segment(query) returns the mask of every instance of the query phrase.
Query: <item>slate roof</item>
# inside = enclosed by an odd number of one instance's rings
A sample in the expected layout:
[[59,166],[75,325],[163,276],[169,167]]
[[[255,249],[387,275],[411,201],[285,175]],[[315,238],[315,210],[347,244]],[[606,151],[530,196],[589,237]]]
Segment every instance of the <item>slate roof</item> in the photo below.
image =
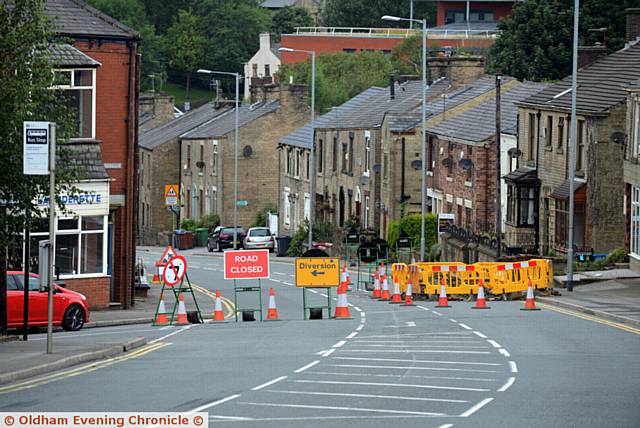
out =
[[58,155],[58,161],[70,164],[77,169],[78,177],[81,180],[109,179],[109,177],[101,157],[100,143],[95,141],[84,141],[78,142],[65,143],[62,147],[65,152],[63,156]]
[[519,183],[532,183],[537,181],[537,171],[534,169],[526,167],[521,167],[503,176],[503,178],[507,181]]
[[48,16],[52,18],[55,28],[57,34],[76,37],[101,38],[130,39],[140,40],[138,32],[112,18],[95,8],[87,4],[80,0],[47,0],[45,6],[45,11]]
[[61,68],[72,67],[99,67],[101,64],[74,47],[68,44],[51,44],[46,48],[56,66]]
[[172,140],[206,122],[230,110],[226,108],[215,109],[215,102],[210,102],[204,105],[168,122],[156,127],[142,132],[139,138],[139,145],[144,148],[151,150],[171,140]]
[[[235,127],[235,108],[232,108],[210,120],[202,124],[196,128],[181,135],[182,139],[202,139],[216,137],[220,137],[234,131]],[[276,111],[280,105],[280,101],[272,101],[267,103],[262,102],[251,105],[241,105],[238,114],[238,122],[240,128],[267,114]]]
[[[554,189],[550,196],[556,199],[568,199],[570,194],[569,189],[569,184],[570,184],[569,180],[565,180],[563,183]],[[574,193],[578,191],[582,186],[586,184],[586,182],[578,179],[574,179]]]
[[[578,71],[577,110],[583,113],[607,113],[609,109],[626,99],[625,85],[640,78],[640,42],[632,46],[621,50],[600,59]],[[565,111],[570,111],[571,105],[571,75],[556,83],[541,92],[526,99],[520,105],[555,109]]]
[[[496,101],[495,95],[490,99],[469,109],[426,129],[429,133],[442,138],[474,142],[483,142],[495,136],[495,117]],[[501,92],[501,132],[508,134],[515,135],[517,126],[517,109],[516,102],[521,101],[546,88],[549,84],[533,82],[524,82],[518,84],[507,91]]]

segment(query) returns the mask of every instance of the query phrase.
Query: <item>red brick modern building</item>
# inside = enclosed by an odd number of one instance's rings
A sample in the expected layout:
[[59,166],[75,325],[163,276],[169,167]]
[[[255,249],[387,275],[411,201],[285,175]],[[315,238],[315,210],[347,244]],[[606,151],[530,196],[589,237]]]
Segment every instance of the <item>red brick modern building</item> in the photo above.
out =
[[511,13],[515,0],[448,0],[438,2],[437,15],[437,26],[439,27],[451,24],[469,23],[490,23],[497,22]]

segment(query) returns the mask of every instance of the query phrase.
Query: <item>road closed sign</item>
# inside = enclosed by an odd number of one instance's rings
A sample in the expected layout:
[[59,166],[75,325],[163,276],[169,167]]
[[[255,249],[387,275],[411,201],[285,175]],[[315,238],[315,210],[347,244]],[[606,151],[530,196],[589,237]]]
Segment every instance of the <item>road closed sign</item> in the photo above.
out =
[[241,250],[239,251],[224,251],[224,279],[269,279],[269,250]]
[[340,280],[340,272],[339,259],[335,258],[330,258],[312,257],[310,258],[297,258],[295,262],[295,278],[297,287],[338,287]]

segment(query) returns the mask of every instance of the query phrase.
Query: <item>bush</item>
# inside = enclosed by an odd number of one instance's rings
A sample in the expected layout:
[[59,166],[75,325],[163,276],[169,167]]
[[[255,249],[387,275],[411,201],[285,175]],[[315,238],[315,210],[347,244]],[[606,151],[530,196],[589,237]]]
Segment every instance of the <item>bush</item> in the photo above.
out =
[[193,231],[191,232],[195,231],[196,225],[196,224],[195,220],[189,218],[185,218],[181,220],[180,224],[180,228],[186,230]]
[[220,219],[218,215],[216,214],[210,214],[202,217],[197,223],[197,227],[200,228],[206,228],[210,230],[210,231],[219,225],[220,225]]
[[[313,238],[314,242],[329,242],[333,244],[333,254],[339,254],[342,250],[343,230],[328,222],[316,222],[313,226]],[[287,255],[293,257],[301,256],[305,249],[304,243],[306,243],[308,239],[308,221],[305,219],[305,223],[299,227],[293,236],[288,250]]]
[[[390,221],[388,228],[387,240],[391,248],[395,248],[396,242],[402,231],[411,238],[412,245],[414,249],[419,249],[420,245],[421,219],[421,214],[411,214],[399,220]],[[437,243],[436,229],[437,217],[433,214],[427,214],[425,217],[425,248],[427,249]]]
[[277,212],[276,204],[272,203],[267,203],[261,210],[256,213],[256,217],[254,223],[249,227],[266,227],[267,223],[268,213],[271,212]]
[[628,252],[626,248],[616,248],[607,256],[605,260],[606,264],[625,263],[629,262],[629,257]]

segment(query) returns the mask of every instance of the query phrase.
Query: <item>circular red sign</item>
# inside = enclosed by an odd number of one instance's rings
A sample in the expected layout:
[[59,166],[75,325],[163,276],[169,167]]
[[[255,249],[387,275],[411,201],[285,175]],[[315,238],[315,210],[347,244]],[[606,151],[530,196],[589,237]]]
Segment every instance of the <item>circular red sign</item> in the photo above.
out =
[[163,274],[163,280],[167,286],[174,286],[180,282],[183,278],[186,272],[187,268],[187,264],[186,259],[182,256],[175,256],[168,261],[165,267]]

